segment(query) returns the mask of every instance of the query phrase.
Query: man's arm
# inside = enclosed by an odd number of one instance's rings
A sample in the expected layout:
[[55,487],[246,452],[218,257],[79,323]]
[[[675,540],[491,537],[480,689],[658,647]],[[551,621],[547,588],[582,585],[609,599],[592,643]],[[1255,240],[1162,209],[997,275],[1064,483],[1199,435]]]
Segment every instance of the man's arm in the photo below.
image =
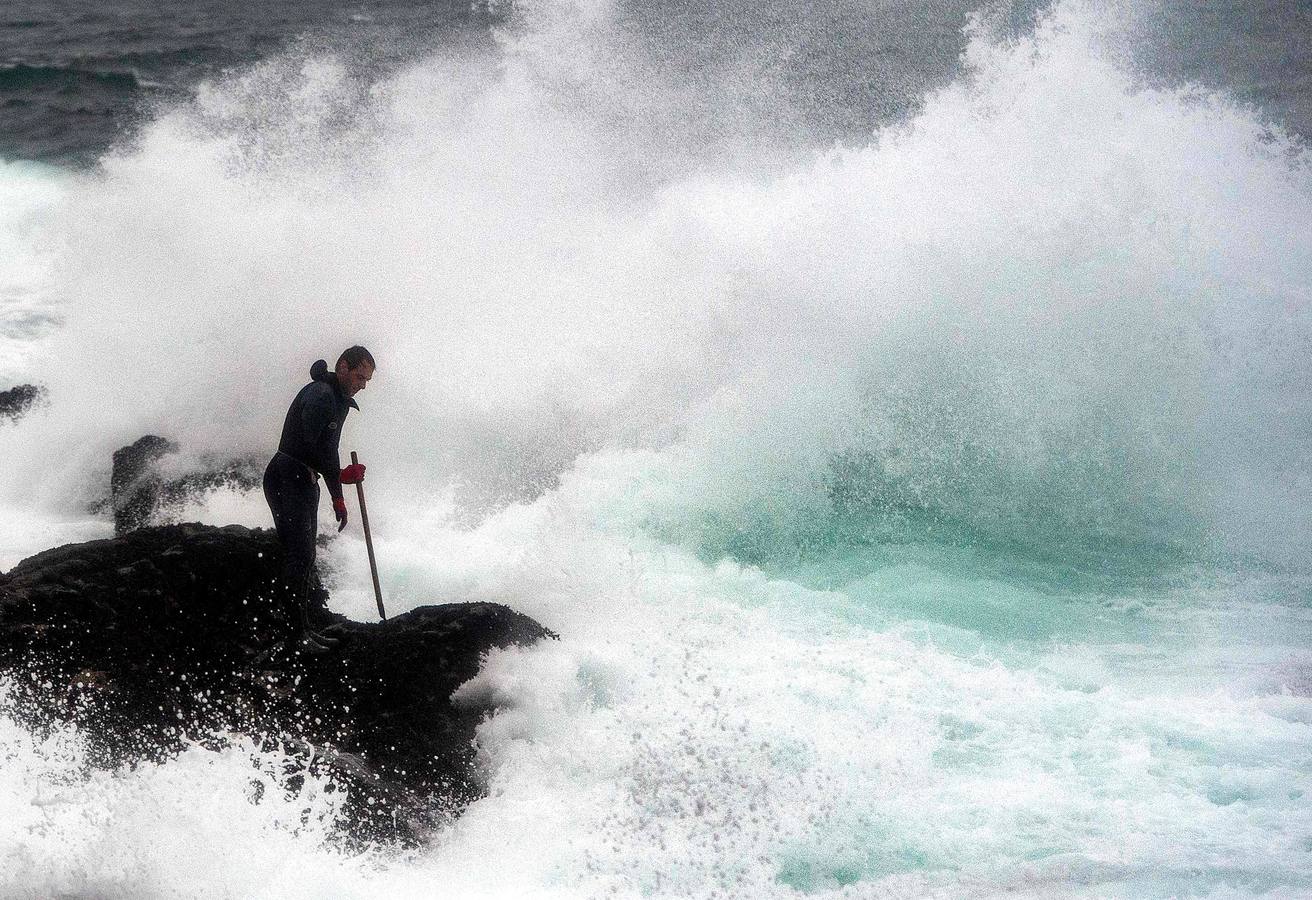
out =
[[307,446],[311,448],[312,457],[308,462],[323,477],[333,500],[341,500],[343,495],[340,479],[340,464],[338,448],[339,438],[335,425],[336,406],[331,396],[331,389],[325,385],[323,392],[317,391],[303,405],[301,421]]

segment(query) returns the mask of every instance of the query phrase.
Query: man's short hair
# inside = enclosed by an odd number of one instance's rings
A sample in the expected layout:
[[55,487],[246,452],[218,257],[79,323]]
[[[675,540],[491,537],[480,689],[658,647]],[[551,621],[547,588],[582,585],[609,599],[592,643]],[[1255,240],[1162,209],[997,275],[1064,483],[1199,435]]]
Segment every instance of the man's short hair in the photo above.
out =
[[376,368],[376,364],[373,357],[369,351],[363,346],[355,345],[342,352],[337,361],[337,364],[346,363],[349,369],[356,369],[363,363],[368,363],[370,367]]

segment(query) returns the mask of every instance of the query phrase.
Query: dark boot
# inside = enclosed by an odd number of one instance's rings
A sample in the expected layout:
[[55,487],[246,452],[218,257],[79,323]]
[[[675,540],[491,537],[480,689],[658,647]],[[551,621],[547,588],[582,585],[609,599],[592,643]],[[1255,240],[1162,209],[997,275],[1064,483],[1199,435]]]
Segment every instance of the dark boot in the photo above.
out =
[[308,606],[303,595],[300,610],[302,640],[326,650],[334,648],[340,643],[339,639],[325,634],[313,628]]
[[309,632],[302,636],[294,646],[298,652],[309,655],[319,655],[331,652],[335,648],[335,644],[329,645],[321,642],[313,632]]

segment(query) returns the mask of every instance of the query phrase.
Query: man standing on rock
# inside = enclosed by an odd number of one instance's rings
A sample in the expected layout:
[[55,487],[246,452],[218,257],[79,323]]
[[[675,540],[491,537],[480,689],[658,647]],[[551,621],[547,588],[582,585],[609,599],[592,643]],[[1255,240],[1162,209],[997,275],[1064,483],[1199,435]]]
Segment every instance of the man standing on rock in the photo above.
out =
[[367,385],[376,368],[372,355],[362,346],[352,346],[341,354],[332,373],[324,360],[315,361],[310,370],[311,382],[301,389],[292,402],[285,419],[279,445],[264,474],[263,488],[284,554],[284,580],[300,616],[302,650],[315,653],[323,652],[338,643],[337,639],[310,628],[309,597],[315,574],[317,516],[320,493],[318,477],[325,479],[340,531],[346,526],[348,516],[341,485],[362,482],[366,466],[357,463],[341,468],[338,448],[342,427],[351,408],[360,409],[352,398]]

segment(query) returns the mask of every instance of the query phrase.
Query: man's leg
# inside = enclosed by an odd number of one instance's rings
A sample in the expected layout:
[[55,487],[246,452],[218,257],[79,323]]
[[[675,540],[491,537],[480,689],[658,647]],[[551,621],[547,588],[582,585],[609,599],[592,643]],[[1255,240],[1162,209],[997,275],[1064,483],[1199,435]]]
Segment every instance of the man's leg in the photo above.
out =
[[319,488],[316,480],[298,463],[292,460],[276,457],[265,473],[264,487],[266,498],[272,511],[284,558],[284,584],[296,616],[300,637],[323,647],[331,646],[336,640],[315,634],[310,625],[308,613],[309,596],[315,573],[315,566]]

